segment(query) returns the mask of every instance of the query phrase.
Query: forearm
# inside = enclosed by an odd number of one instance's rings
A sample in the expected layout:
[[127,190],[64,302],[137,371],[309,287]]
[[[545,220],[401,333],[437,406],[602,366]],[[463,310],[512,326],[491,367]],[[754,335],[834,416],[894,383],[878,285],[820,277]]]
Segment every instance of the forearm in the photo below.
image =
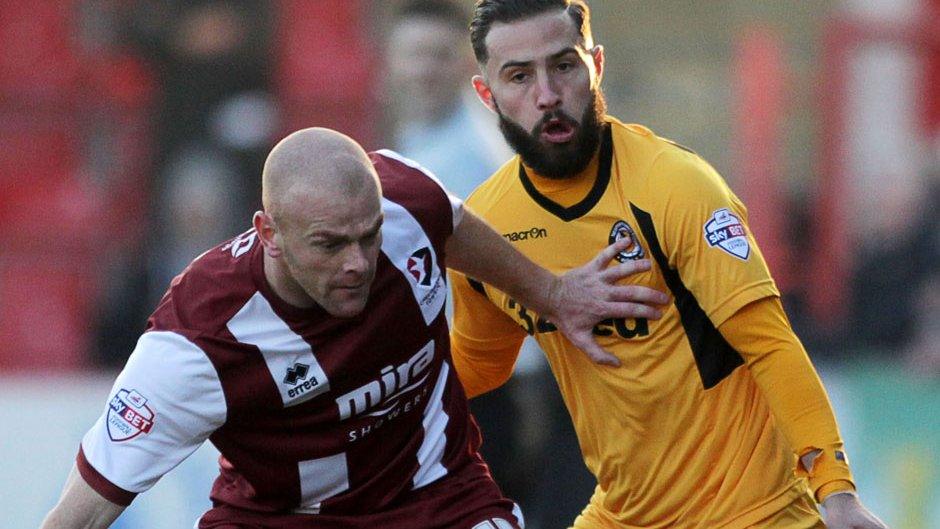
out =
[[831,493],[854,488],[834,414],[825,391],[804,349],[790,327],[778,298],[765,298],[743,308],[720,326],[721,334],[745,359],[756,383],[769,404],[777,423],[802,461],[798,468],[798,473],[807,476],[814,494],[820,499]]
[[41,529],[104,529],[109,527],[118,517],[124,511],[125,507],[112,503],[101,496],[89,486],[79,474],[77,467],[73,466],[68,478],[61,497],[56,506],[52,509],[43,522]]
[[534,263],[513,247],[476,215],[467,210],[457,228],[447,243],[448,266],[463,273],[468,276],[493,286],[509,295],[537,313],[547,313],[550,309],[552,292],[558,283],[555,275]]

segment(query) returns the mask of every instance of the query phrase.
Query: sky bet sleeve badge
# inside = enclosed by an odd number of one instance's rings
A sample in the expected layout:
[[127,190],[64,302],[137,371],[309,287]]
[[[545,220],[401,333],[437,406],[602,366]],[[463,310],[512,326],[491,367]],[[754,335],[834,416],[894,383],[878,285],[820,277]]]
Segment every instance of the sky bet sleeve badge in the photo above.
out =
[[116,442],[127,441],[141,434],[149,433],[154,423],[154,413],[147,404],[148,400],[135,390],[120,389],[111,400],[109,404],[107,423],[109,435],[112,441]]
[[728,253],[743,260],[748,260],[750,248],[745,229],[738,217],[733,214],[725,207],[714,212],[711,218],[704,224],[704,236],[710,247],[717,246]]

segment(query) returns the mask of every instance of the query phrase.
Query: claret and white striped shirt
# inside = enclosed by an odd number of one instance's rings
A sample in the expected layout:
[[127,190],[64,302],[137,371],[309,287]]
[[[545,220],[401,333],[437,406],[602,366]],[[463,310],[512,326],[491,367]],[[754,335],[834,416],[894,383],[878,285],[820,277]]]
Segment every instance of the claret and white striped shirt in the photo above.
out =
[[444,244],[460,220],[463,205],[422,168],[388,150],[370,154],[383,186],[383,242],[368,303],[359,317],[333,318],[320,307],[301,309],[288,305],[274,294],[263,275],[263,250],[253,229],[201,255],[172,283],[113,388],[103,414],[82,441],[77,463],[84,479],[103,496],[125,506],[209,439],[221,452],[220,472],[210,496],[216,504],[257,512],[323,513],[333,515],[380,511],[409,493],[456,471],[476,467],[481,476],[488,472],[477,452],[480,434],[469,415],[465,396],[452,368],[444,308],[446,293]]

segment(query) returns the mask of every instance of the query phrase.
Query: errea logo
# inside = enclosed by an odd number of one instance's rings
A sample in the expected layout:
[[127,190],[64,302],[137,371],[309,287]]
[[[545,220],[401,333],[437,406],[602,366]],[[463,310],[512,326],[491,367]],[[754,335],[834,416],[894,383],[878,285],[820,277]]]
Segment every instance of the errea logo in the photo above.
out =
[[306,378],[309,371],[309,365],[297,362],[293,367],[287,367],[285,378],[283,380],[285,384],[296,385],[298,381]]
[[294,398],[314,389],[318,387],[320,383],[316,376],[311,376],[309,380],[306,380],[310,372],[310,365],[298,362],[291,367],[287,368],[285,377],[282,382],[296,387],[288,389],[287,393],[289,398]]

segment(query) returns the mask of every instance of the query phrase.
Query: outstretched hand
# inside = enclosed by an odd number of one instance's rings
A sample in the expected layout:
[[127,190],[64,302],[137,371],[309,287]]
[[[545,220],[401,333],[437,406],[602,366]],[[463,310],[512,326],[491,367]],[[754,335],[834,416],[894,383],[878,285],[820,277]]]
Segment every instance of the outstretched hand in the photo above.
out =
[[597,344],[592,331],[596,324],[608,318],[634,318],[659,319],[663,313],[656,307],[668,303],[669,298],[666,294],[648,287],[633,285],[616,285],[618,280],[650,269],[651,263],[647,260],[639,260],[608,266],[618,253],[627,249],[632,242],[628,239],[622,239],[604,249],[587,264],[569,271],[555,280],[550,297],[551,311],[545,315],[572,343],[583,351],[596,363],[619,367],[620,361]]
[[855,494],[834,493],[826,497],[823,502],[825,512],[824,519],[827,529],[888,529],[886,525],[874,515],[863,505]]

